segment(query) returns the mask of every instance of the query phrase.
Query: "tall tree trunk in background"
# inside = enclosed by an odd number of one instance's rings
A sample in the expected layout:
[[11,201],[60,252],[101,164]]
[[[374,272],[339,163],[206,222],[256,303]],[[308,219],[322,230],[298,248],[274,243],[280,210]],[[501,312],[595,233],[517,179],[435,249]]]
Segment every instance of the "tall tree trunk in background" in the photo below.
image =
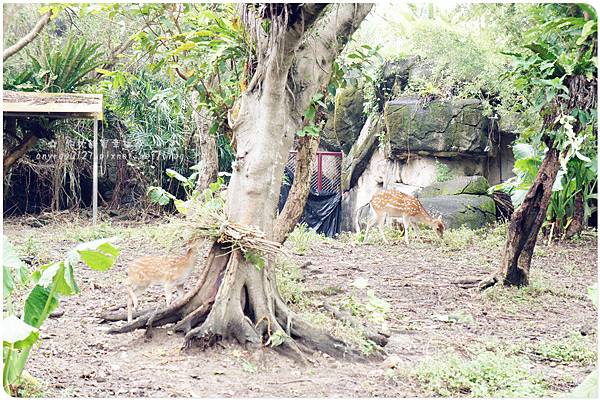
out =
[[[514,212],[508,228],[508,234],[499,271],[497,274],[481,282],[479,288],[484,289],[500,282],[506,285],[514,285],[519,286],[528,285],[530,266],[539,231],[545,219],[554,181],[560,168],[559,153],[551,139],[546,133],[545,140],[548,150],[533,184],[527,193],[521,206]],[[557,129],[557,117],[561,115],[570,115],[574,109],[591,109],[596,107],[597,89],[597,79],[588,80],[585,76],[579,75],[566,77],[565,84],[569,90],[569,98],[556,97],[553,103],[546,108],[544,115],[543,130],[548,133]],[[573,130],[577,135],[582,128],[578,120],[573,125]]]
[[[317,90],[319,83],[328,80],[334,59],[371,8],[372,4],[334,4],[328,11],[325,4],[271,4],[241,4],[242,17],[256,44],[258,62],[255,74],[241,98],[239,114],[232,127],[237,141],[236,162],[228,189],[228,216],[230,221],[256,227],[272,239],[277,204],[285,165],[303,114]],[[273,349],[298,359],[304,359],[301,349],[316,349],[333,355],[358,357],[358,353],[339,340],[301,320],[289,309],[279,294],[275,279],[275,264],[269,259],[264,268],[258,270],[240,250],[230,250],[227,243],[214,242],[205,269],[194,290],[168,309],[156,314],[155,325],[179,320],[177,327],[186,331],[186,344],[199,343],[205,347],[221,340],[233,339],[242,344],[262,345],[278,337],[284,340]],[[121,332],[145,326],[150,316],[146,315],[115,331]],[[316,80],[309,86],[301,86],[302,82]],[[264,29],[264,21],[269,21],[268,29]]]
[[195,131],[199,147],[201,168],[199,172],[195,188],[201,191],[209,187],[210,183],[215,182],[218,176],[218,151],[216,137],[210,133],[211,120],[207,108],[199,105],[199,93],[193,90],[191,96],[191,101],[193,109],[193,116],[195,123]]
[[32,134],[26,134],[22,141],[3,158],[3,176],[6,177],[6,176],[16,162],[18,160],[24,155],[36,144],[39,139],[38,137]]
[[276,220],[273,232],[273,240],[279,242],[283,242],[291,230],[293,230],[303,213],[308,196],[310,192],[312,167],[318,149],[319,141],[319,137],[307,135],[298,139],[298,145],[294,178],[287,200],[283,209]]

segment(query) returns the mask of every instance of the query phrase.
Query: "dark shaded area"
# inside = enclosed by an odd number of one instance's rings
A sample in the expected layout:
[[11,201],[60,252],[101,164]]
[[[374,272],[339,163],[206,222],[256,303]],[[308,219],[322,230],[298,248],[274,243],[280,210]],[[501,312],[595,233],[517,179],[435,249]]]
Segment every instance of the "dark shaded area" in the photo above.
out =
[[[299,223],[305,223],[319,233],[332,237],[341,232],[341,194],[336,192],[331,192],[325,191],[317,192],[311,188],[304,210],[302,217],[300,219]],[[281,212],[287,200],[291,186],[294,179],[294,175],[290,168],[286,167],[284,174],[284,181],[280,193],[278,209]]]

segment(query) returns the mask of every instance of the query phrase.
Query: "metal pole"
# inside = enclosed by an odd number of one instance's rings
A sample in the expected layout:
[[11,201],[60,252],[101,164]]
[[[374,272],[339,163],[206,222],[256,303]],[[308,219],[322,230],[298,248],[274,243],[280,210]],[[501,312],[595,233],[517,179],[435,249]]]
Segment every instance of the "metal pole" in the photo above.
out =
[[92,196],[93,216],[93,226],[95,227],[97,223],[98,192],[98,120],[94,118],[94,127],[93,150],[93,192]]

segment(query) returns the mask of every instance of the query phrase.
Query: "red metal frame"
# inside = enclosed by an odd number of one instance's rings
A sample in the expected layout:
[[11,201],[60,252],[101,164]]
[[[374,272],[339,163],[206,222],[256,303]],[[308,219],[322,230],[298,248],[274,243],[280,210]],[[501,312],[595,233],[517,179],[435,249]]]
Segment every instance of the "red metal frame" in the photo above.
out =
[[[317,190],[320,192],[323,188],[323,156],[333,156],[341,159],[343,156],[343,152],[323,151],[317,151]],[[297,153],[296,149],[289,152],[292,154],[296,154]]]

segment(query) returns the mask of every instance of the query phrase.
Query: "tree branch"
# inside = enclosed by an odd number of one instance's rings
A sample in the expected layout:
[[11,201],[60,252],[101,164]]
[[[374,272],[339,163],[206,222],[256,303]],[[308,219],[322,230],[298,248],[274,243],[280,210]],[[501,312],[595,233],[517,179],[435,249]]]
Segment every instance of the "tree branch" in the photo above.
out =
[[48,23],[52,15],[52,11],[50,10],[43,15],[31,31],[13,45],[6,49],[3,53],[3,61],[5,61],[12,56],[21,50],[30,43],[38,36],[41,31]]
[[301,44],[296,56],[296,64],[295,73],[291,76],[289,82],[295,96],[295,108],[302,113],[307,108],[314,93],[322,86],[327,84],[330,78],[332,65],[334,61],[351,37],[362,21],[369,13],[373,5],[364,3],[356,4],[344,3],[342,4],[334,4],[333,8],[315,22],[315,31]]

